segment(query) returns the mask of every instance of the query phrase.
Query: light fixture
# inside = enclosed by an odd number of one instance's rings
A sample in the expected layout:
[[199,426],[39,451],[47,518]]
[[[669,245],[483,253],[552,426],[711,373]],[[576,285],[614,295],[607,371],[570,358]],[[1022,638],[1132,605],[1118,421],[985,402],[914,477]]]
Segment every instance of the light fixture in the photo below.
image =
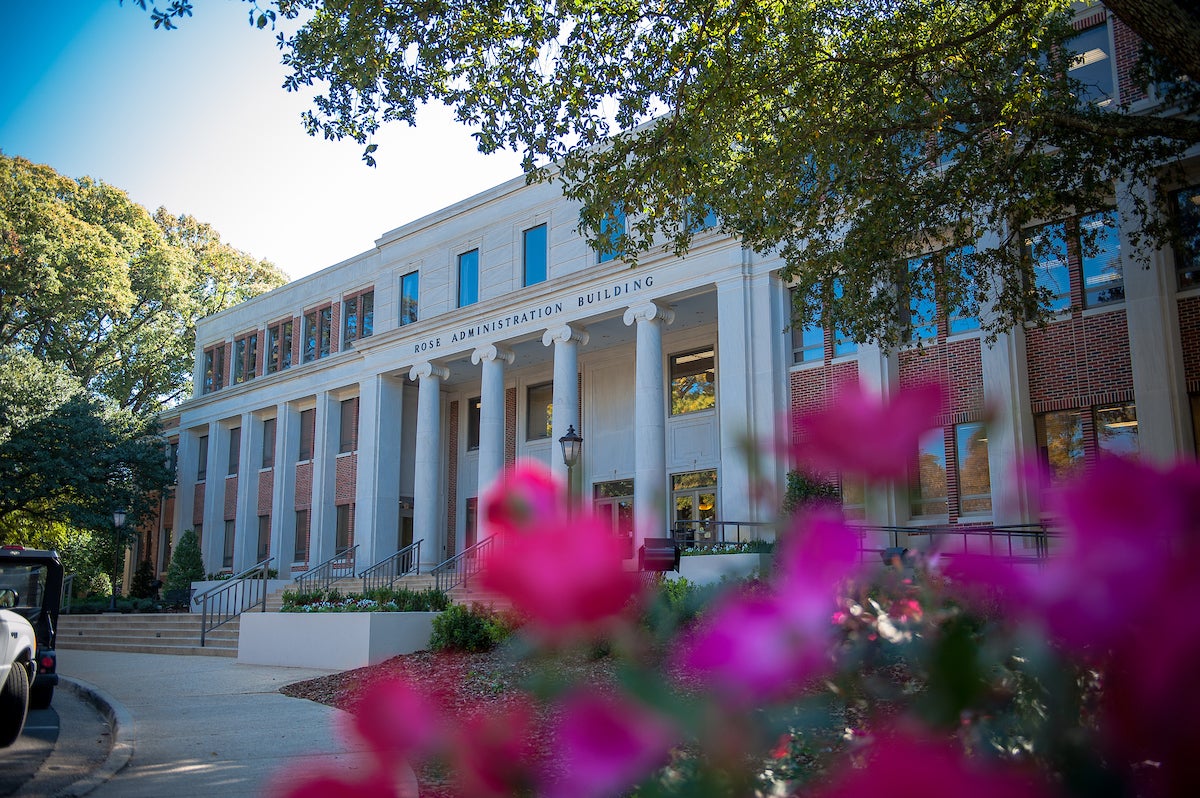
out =
[[581,450],[582,439],[575,430],[573,425],[569,425],[567,433],[559,439],[560,444],[562,448],[563,460],[565,464],[568,468],[572,468],[578,463]]
[[127,518],[127,514],[124,508],[113,510],[112,516],[114,528],[114,567],[111,586],[110,611],[116,611],[116,604],[117,576],[120,569],[120,554],[121,550],[120,541],[120,533],[126,522]]

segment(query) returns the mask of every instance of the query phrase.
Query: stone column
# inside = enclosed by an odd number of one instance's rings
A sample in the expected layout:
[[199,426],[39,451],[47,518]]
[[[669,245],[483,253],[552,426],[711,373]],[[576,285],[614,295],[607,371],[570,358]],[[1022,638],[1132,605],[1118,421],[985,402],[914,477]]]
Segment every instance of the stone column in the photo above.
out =
[[258,515],[258,480],[262,462],[262,423],[254,413],[243,413],[241,417],[238,487],[236,501],[236,533],[233,568],[236,574],[257,563]]
[[381,374],[370,376],[359,383],[359,419],[355,527],[355,540],[359,544],[357,565],[359,572],[395,553],[399,520],[400,478],[400,456],[402,436],[403,387],[401,379]]
[[443,560],[442,536],[439,532],[439,524],[442,518],[441,475],[441,381],[449,377],[449,370],[428,361],[411,367],[409,378],[419,381],[417,428],[415,439],[414,529],[413,542],[421,541],[421,570],[427,570]]
[[199,436],[194,429],[180,429],[179,446],[177,454],[176,497],[172,522],[172,553],[176,548],[180,537],[185,530],[193,529],[195,491],[197,482],[197,472],[199,449]]
[[[565,483],[568,469],[563,461],[558,441],[573,427],[578,434],[582,431],[579,416],[578,346],[588,343],[589,334],[581,327],[564,324],[544,331],[542,341],[545,346],[554,345],[553,403],[552,428],[552,453],[550,457],[551,472]],[[577,476],[582,470],[582,463],[576,466]]]
[[275,457],[272,503],[271,542],[272,550],[277,552],[280,578],[289,578],[291,565],[294,561],[296,539],[296,514],[295,469],[299,457],[300,439],[300,411],[291,403],[282,403],[277,406]]
[[[511,351],[494,344],[476,348],[472,355],[472,363],[481,365],[481,401],[479,427],[478,479],[478,496],[481,501],[487,490],[503,475],[504,465],[505,419],[505,398],[504,365],[513,363],[514,355]],[[491,534],[481,505],[477,514],[477,540],[482,541]]]
[[648,302],[628,308],[623,316],[625,325],[636,324],[635,420],[635,532],[634,551],[638,552],[646,537],[663,537],[668,535],[666,507],[669,494],[666,470],[666,402],[663,364],[662,325],[673,322],[674,312],[653,302]]
[[340,404],[335,395],[328,391],[317,393],[312,469],[313,489],[310,520],[311,526],[309,561],[310,567],[318,565],[334,556],[336,544],[336,460],[339,448],[340,428]]
[[208,430],[208,455],[202,529],[201,551],[207,574],[221,570],[223,559],[225,478],[228,464],[229,430],[219,422],[210,422]]

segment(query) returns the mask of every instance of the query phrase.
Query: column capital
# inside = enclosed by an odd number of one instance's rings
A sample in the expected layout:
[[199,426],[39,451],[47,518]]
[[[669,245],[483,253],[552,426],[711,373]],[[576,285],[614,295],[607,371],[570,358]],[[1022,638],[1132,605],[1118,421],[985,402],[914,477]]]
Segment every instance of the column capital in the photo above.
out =
[[664,307],[652,300],[638,305],[631,306],[625,311],[623,319],[625,325],[632,325],[635,321],[642,322],[647,322],[660,320],[668,325],[672,323],[675,315],[673,310]]
[[449,376],[449,371],[446,367],[437,365],[431,362],[427,361],[414,365],[409,372],[409,378],[413,380],[435,377],[446,380]]
[[514,362],[515,357],[513,352],[507,348],[497,344],[489,344],[478,347],[473,351],[471,359],[473,364],[477,365],[485,361],[489,362],[500,361],[510,365]]
[[585,346],[590,338],[589,334],[583,326],[564,324],[546,330],[543,335],[542,341],[545,346],[549,346],[553,343],[567,343],[573,341]]

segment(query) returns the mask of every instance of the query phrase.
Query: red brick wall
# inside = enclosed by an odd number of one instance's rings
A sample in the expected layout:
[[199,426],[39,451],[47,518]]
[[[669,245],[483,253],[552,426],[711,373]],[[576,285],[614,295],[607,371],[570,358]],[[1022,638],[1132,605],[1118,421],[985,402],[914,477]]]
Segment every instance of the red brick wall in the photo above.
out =
[[1133,78],[1133,72],[1139,59],[1143,42],[1127,25],[1114,15],[1109,15],[1112,23],[1119,97],[1122,103],[1131,103],[1146,98],[1146,93]]
[[236,519],[236,512],[238,485],[238,476],[234,476],[225,477],[223,507],[223,516],[224,520],[232,520]]
[[259,472],[257,495],[257,515],[270,515],[273,505],[273,493],[274,469],[266,469]]
[[335,504],[349,504],[355,502],[357,463],[357,452],[337,457],[336,464],[335,489]]
[[510,466],[514,464],[516,460],[517,428],[517,387],[506,388],[505,397],[505,464]]
[[295,504],[294,509],[298,510],[311,508],[312,504],[313,471],[311,461],[295,465]]
[[949,425],[980,419],[984,409],[980,339],[973,338],[930,345],[920,349],[911,349],[900,352],[898,356],[899,375],[901,387],[930,382],[937,382],[948,387],[947,403],[943,408],[943,424]]
[[799,370],[791,372],[789,376],[789,409],[792,414],[820,409],[836,398],[839,391],[858,384],[857,362],[851,361],[837,364]]
[[194,485],[193,516],[190,522],[194,525],[203,523],[203,518],[206,488],[206,483],[200,482]]
[[1178,299],[1178,313],[1184,363],[1184,371],[1188,392],[1200,392],[1200,296],[1190,296]]
[[1031,401],[1034,413],[1088,406],[1107,401],[1112,394],[1131,395],[1133,389],[1132,368],[1125,310],[1117,310],[1088,317],[1077,313],[1071,318],[1029,330],[1027,334],[1027,356]]

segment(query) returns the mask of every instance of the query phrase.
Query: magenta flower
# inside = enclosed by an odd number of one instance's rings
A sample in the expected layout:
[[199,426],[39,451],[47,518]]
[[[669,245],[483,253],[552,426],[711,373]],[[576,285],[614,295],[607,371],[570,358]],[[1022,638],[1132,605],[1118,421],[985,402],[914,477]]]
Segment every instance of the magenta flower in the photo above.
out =
[[403,679],[395,678],[375,683],[354,698],[347,708],[349,714],[346,722],[351,732],[366,742],[379,760],[386,765],[412,758],[419,758],[437,746],[443,737],[442,724],[438,709],[428,696]]
[[794,628],[805,630],[817,630],[829,625],[832,613],[836,610],[835,600],[839,586],[861,570],[858,533],[846,524],[838,509],[822,509],[804,516],[783,536],[779,548],[774,585]]
[[562,761],[562,774],[545,786],[548,798],[598,798],[623,794],[635,783],[668,761],[669,753],[678,736],[676,729],[668,720],[646,707],[622,696],[613,696],[588,691],[570,695],[562,704],[562,718],[557,727],[558,753]]
[[[526,465],[514,470],[505,486],[487,497],[489,516],[500,524],[497,540],[488,555],[479,581],[483,588],[504,595],[520,613],[527,616],[531,630],[551,640],[594,631],[625,612],[641,587],[636,574],[625,569],[622,545],[603,522],[585,511],[570,519],[563,511],[566,504],[557,500],[558,487],[542,468]],[[507,492],[510,486],[516,491],[515,497]]]
[[524,704],[518,704],[502,711],[478,713],[468,720],[458,732],[451,753],[455,766],[455,782],[460,795],[476,798],[502,798],[506,796],[528,794],[533,786],[535,757],[530,735],[533,727],[533,710]]
[[285,798],[415,798],[415,791],[398,789],[395,783],[381,772],[374,772],[362,779],[352,780],[341,772],[317,772],[283,778],[284,785],[281,790],[272,789],[269,794]]
[[855,385],[846,385],[837,393],[838,401],[824,409],[793,417],[790,451],[793,461],[804,464],[814,473],[837,473],[859,475],[872,480],[903,479],[923,433],[939,425],[939,417],[945,406],[946,392],[940,384],[928,383],[902,389],[888,401]]
[[990,767],[976,759],[967,759],[953,745],[927,738],[917,733],[903,734],[894,732],[877,739],[871,744],[863,767],[848,766],[838,771],[839,775],[827,788],[818,791],[819,798],[929,798],[933,796],[969,796],[973,798],[1046,798],[1052,794],[1045,786],[1018,769]]

